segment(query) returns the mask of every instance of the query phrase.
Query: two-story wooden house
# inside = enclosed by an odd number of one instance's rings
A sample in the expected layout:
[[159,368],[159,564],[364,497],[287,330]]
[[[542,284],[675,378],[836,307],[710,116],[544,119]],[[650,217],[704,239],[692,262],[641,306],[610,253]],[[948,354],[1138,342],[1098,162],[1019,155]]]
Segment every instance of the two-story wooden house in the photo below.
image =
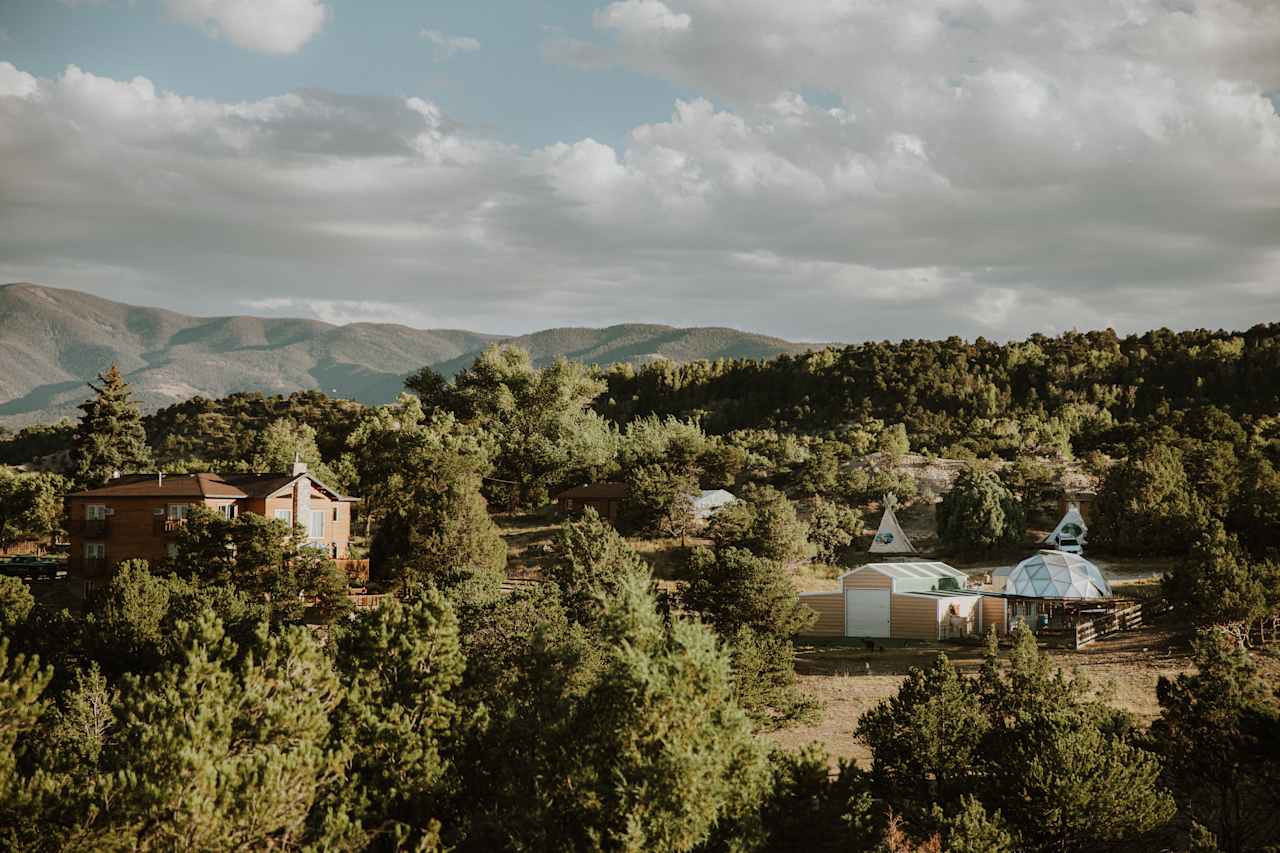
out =
[[307,472],[306,464],[296,463],[289,474],[258,473],[138,474],[115,477],[101,487],[69,494],[65,499],[70,537],[69,573],[91,581],[106,577],[119,561],[142,558],[155,565],[176,554],[176,536],[192,506],[204,506],[232,517],[247,511],[303,527],[309,544],[339,559],[348,558],[353,498],[342,495]]

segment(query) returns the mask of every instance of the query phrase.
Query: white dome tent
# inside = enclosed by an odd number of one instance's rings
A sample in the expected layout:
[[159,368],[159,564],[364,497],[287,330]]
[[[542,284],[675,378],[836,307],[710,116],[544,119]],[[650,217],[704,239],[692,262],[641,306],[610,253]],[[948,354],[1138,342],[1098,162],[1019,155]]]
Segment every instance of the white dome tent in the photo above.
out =
[[1109,598],[1113,595],[1110,585],[1098,567],[1080,555],[1046,550],[1024,560],[1010,571],[1003,588],[1005,594],[1022,597],[1057,599],[1096,599]]

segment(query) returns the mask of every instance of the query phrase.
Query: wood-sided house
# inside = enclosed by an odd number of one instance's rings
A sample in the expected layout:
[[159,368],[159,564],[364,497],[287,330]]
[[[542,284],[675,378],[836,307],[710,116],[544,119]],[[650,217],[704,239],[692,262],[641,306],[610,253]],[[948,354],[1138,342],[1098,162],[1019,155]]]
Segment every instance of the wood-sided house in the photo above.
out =
[[599,481],[568,489],[554,496],[560,512],[566,515],[579,514],[589,507],[595,509],[600,518],[616,524],[629,494],[629,488],[625,483],[608,481]]
[[313,477],[304,463],[296,463],[290,473],[263,473],[131,474],[110,479],[104,486],[66,495],[65,501],[70,537],[68,573],[90,580],[107,577],[116,564],[129,559],[146,559],[154,565],[174,555],[177,537],[192,506],[205,506],[232,518],[245,511],[303,526],[309,544],[339,559],[348,557],[353,503],[357,498],[345,496]]

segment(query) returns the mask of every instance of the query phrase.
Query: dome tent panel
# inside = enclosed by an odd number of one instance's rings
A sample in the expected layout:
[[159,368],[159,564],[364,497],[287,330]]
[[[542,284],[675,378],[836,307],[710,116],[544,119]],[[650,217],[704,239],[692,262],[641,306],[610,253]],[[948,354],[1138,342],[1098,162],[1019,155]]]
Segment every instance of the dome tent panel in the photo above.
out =
[[1006,588],[1013,595],[1028,597],[1081,599],[1108,598],[1112,595],[1110,587],[1101,571],[1095,565],[1079,555],[1055,551],[1042,551],[1021,562],[1010,572]]

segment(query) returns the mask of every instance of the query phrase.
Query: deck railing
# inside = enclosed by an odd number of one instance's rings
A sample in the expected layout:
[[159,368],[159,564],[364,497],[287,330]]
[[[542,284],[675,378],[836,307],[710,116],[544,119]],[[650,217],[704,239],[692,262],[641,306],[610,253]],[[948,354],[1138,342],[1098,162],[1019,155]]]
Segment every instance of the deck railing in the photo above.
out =
[[105,518],[96,519],[84,518],[73,520],[72,527],[87,538],[98,538],[106,536],[109,530],[109,521]]
[[1114,609],[1107,613],[1093,619],[1077,622],[1074,628],[1074,648],[1078,650],[1104,637],[1117,632],[1136,630],[1152,619],[1169,609],[1165,601],[1136,603]]
[[158,517],[154,519],[153,530],[156,535],[175,535],[180,531],[185,528],[186,522],[185,518]]

